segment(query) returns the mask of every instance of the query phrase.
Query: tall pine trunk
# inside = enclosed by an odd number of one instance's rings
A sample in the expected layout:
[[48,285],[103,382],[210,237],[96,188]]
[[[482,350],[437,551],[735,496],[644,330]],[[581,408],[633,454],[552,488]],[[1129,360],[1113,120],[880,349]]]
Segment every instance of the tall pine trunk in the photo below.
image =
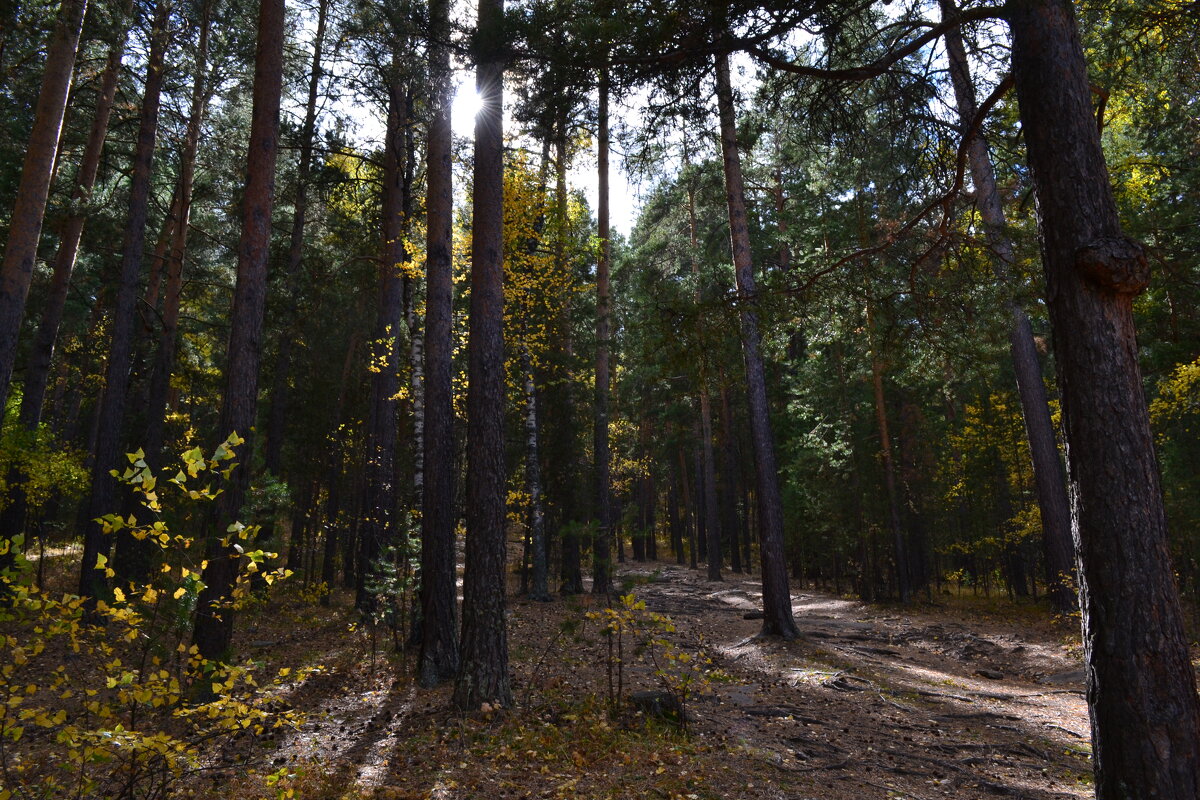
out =
[[[1067,613],[1077,607],[1073,589],[1074,553],[1070,524],[1070,513],[1063,471],[1055,436],[1040,364],[1029,318],[1021,304],[1015,299],[1014,246],[1007,233],[1007,224],[988,146],[982,135],[976,134],[969,143],[967,151],[976,195],[976,203],[989,245],[993,267],[998,279],[1009,289],[1009,343],[1030,452],[1042,527],[1047,586],[1053,607],[1060,613]],[[960,29],[954,28],[946,32],[945,42],[961,123],[966,130],[973,124],[977,113],[975,90]],[[952,0],[940,0],[943,18],[955,12]]]
[[478,709],[484,702],[506,706],[512,703],[505,615],[506,547],[506,488],[504,455],[503,226],[503,99],[502,80],[504,69],[503,0],[479,0],[478,28],[483,50],[475,75],[482,106],[476,117],[473,195],[471,286],[468,351],[467,512],[461,662],[454,689],[454,704],[461,709]]
[[63,0],[47,51],[42,81],[13,211],[9,221],[8,237],[0,270],[0,410],[5,407],[16,356],[17,344],[38,247],[78,46],[88,0]]
[[593,549],[593,594],[608,594],[611,590],[611,564],[610,541],[613,531],[609,434],[610,358],[610,269],[611,247],[610,238],[609,151],[609,75],[606,65],[600,72],[598,92],[598,197],[597,212],[599,247],[597,270],[596,352],[594,418],[594,470],[597,528]]
[[171,375],[174,369],[191,206],[198,148],[203,118],[211,94],[207,63],[212,0],[206,0],[203,4],[189,117],[180,162],[178,193],[175,209],[176,218],[167,255],[167,277],[164,295],[158,346],[151,372],[146,409],[146,429],[143,443],[148,463],[153,467],[161,466],[162,462]]
[[[708,367],[706,354],[701,352],[699,370],[699,431],[703,470],[698,476],[696,490],[696,503],[702,503],[704,525],[701,540],[701,557],[707,556],[707,574],[709,580],[717,581],[722,580],[721,571],[722,564],[720,544],[721,534],[717,505],[715,475],[715,463],[712,441],[712,422],[711,399],[707,379]],[[691,273],[694,281],[694,301],[698,310],[702,307],[703,295],[699,263],[698,225],[695,204],[695,191],[690,182],[687,189],[689,230],[689,257]]]
[[[103,391],[100,402],[85,526],[79,593],[95,600],[106,586],[103,571],[96,569],[99,555],[107,554],[110,544],[96,518],[121,511],[117,481],[109,472],[118,468],[137,320],[136,307],[150,197],[154,152],[156,144],[165,55],[169,37],[169,0],[159,0],[153,18],[150,50],[130,184],[129,207],[111,327],[112,331]],[[125,544],[120,555],[127,556],[125,564],[115,563],[122,576],[143,579],[148,567],[138,559],[130,562],[131,552]],[[117,534],[121,539],[132,538],[125,534]]]
[[421,561],[421,634],[418,671],[420,684],[428,687],[454,677],[459,667],[456,606],[454,508],[454,449],[452,390],[453,335],[452,226],[453,204],[451,150],[451,78],[449,56],[449,0],[430,0],[430,61],[432,114],[427,141],[427,233],[424,374],[424,419]]
[[[34,428],[40,422],[48,378],[58,333],[65,307],[72,275],[86,218],[85,213],[73,213],[65,220],[59,233],[59,244],[54,261],[52,281],[31,349],[26,369],[21,408],[21,422],[28,428]],[[90,200],[97,176],[117,88],[126,37],[122,36],[110,49],[100,84],[92,126],[81,159],[72,196],[72,204],[86,205]]]
[[756,468],[761,537],[760,553],[763,583],[764,622],[763,633],[791,639],[799,635],[793,616],[786,563],[784,557],[783,514],[766,387],[766,382],[756,308],[757,291],[753,270],[745,205],[745,193],[736,135],[736,121],[727,55],[717,57],[716,71],[721,143],[730,226],[731,246],[735,272],[743,351],[746,371],[750,427]]
[[401,353],[400,329],[404,322],[403,266],[409,258],[404,242],[404,197],[408,189],[404,184],[403,137],[407,123],[408,91],[399,74],[399,57],[394,55],[388,83],[389,100],[383,171],[382,230],[383,236],[379,275],[379,302],[370,351],[371,384],[366,431],[366,457],[363,505],[364,513],[360,529],[356,605],[364,614],[372,609],[376,588],[371,585],[378,573],[377,563],[394,538],[396,495],[394,482],[399,380]]
[[299,162],[297,166],[296,191],[285,276],[284,323],[273,374],[266,426],[265,466],[268,472],[278,477],[283,473],[282,448],[290,398],[290,384],[298,315],[299,287],[303,264],[305,231],[308,213],[308,192],[311,176],[319,94],[329,0],[319,0],[317,7],[317,21],[314,35],[304,119],[301,127]]
[[1013,44],[1013,70],[1035,192],[1043,260],[1068,449],[1068,476],[1080,578],[1080,593],[1097,797],[1101,800],[1154,797],[1163,800],[1190,800],[1200,795],[1200,706],[1171,565],[1158,469],[1140,373],[1132,310],[1133,298],[1148,282],[1149,270],[1143,249],[1122,233],[1092,109],[1088,72],[1070,0],[1013,0],[1007,5]]
[[285,21],[284,0],[260,0],[252,112],[240,240],[223,400],[218,433],[223,438],[235,432],[247,440],[237,451],[239,462],[206,525],[206,566],[201,577],[205,585],[198,599],[192,640],[203,659],[227,658],[233,634],[233,610],[221,607],[231,597],[241,563],[234,547],[221,542],[228,526],[239,520],[249,481],[252,430],[255,421],[277,156]]

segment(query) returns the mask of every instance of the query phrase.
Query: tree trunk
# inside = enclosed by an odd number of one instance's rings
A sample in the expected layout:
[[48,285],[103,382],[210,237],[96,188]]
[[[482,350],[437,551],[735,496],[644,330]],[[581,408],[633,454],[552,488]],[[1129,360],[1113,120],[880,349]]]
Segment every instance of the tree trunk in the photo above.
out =
[[[1010,348],[1029,446],[1042,525],[1047,586],[1053,607],[1060,613],[1069,613],[1077,606],[1074,591],[1074,551],[1070,526],[1070,513],[1062,465],[1056,441],[1041,368],[1029,318],[1016,298],[1013,273],[1014,247],[1007,233],[1007,224],[988,146],[982,135],[975,135],[969,144],[968,155],[978,208],[989,244],[993,268],[999,281],[1009,288],[1011,324],[1009,331]],[[975,90],[960,29],[952,28],[944,36],[961,123],[965,128],[972,125],[977,114]],[[956,11],[952,0],[941,0],[943,19]]]
[[722,526],[731,556],[731,570],[736,573],[742,573],[741,549],[739,542],[739,525],[736,495],[736,475],[733,436],[733,424],[728,386],[722,374],[720,419],[721,429],[721,466]]
[[[722,581],[721,572],[722,561],[720,546],[721,532],[717,506],[715,476],[715,461],[712,446],[712,421],[711,402],[707,378],[707,356],[701,352],[699,370],[699,431],[703,468],[697,480],[697,502],[702,502],[703,518],[703,533],[700,537],[702,558],[707,557],[708,580]],[[689,183],[687,192],[689,225],[689,257],[692,276],[695,283],[694,301],[698,309],[703,301],[698,254],[698,226],[695,207],[695,190]]]
[[475,74],[482,107],[476,116],[473,194],[471,288],[469,319],[468,380],[467,536],[465,558],[461,663],[454,690],[454,704],[462,710],[477,709],[484,702],[505,706],[512,704],[505,617],[506,545],[506,487],[504,458],[503,227],[503,24],[504,0],[480,0],[478,24],[483,51]]
[[1080,590],[1097,795],[1099,799],[1154,798],[1182,800],[1200,797],[1200,708],[1170,560],[1158,470],[1137,357],[1131,300],[1148,282],[1149,272],[1143,249],[1122,234],[1092,108],[1087,69],[1070,0],[1014,0],[1008,6],[1013,43],[1013,68],[1028,156],[1036,193],[1040,236],[1068,449],[1068,474],[1080,578]]
[[[328,490],[331,496],[336,495],[336,485],[341,475],[342,447],[342,437],[338,434],[341,424],[346,395],[349,388],[353,365],[359,341],[358,333],[352,333],[348,342],[340,380],[338,384],[338,394],[333,413],[330,420],[329,434],[326,438],[328,453],[327,458]],[[336,526],[331,523],[326,528],[322,566],[322,580],[326,587],[332,590],[337,580],[336,565],[340,538]],[[328,604],[327,595],[322,598],[323,604]]]
[[[79,589],[82,596],[95,600],[107,585],[103,571],[96,568],[99,555],[108,553],[110,544],[96,518],[121,511],[117,480],[109,473],[122,466],[119,460],[137,317],[136,306],[144,245],[165,58],[169,37],[169,0],[158,0],[152,25],[151,43],[129,194],[129,212],[124,237],[121,266],[111,324],[112,331],[103,392],[101,396],[91,474],[91,490],[88,498]],[[121,548],[127,563],[115,562],[114,566],[126,577],[144,579],[149,567],[142,559],[146,551],[126,545]],[[119,541],[133,538],[126,532],[118,535]]]
[[[59,327],[63,316],[71,278],[86,217],[85,213],[74,213],[65,220],[59,234],[59,244],[54,263],[52,281],[26,367],[21,409],[21,423],[32,430],[40,422],[46,387]],[[124,35],[109,51],[105,69],[101,79],[93,122],[80,164],[71,204],[83,206],[89,203],[99,167],[115,97],[126,39]]]
[[707,576],[710,581],[722,581],[721,571],[723,564],[721,543],[722,535],[722,528],[718,505],[715,460],[713,446],[712,417],[710,395],[706,384],[702,383],[700,394],[700,430],[703,461],[703,494],[705,514],[707,570]]
[[[906,543],[901,518],[895,466],[884,393],[883,380],[884,363],[879,353],[879,345],[873,341],[871,347],[872,384],[877,426],[880,438],[880,456],[883,469],[888,508],[888,523],[892,535],[897,591],[901,603],[908,603],[911,594],[908,575],[908,564]],[[867,328],[873,338],[875,334],[873,314],[868,304],[867,313]]]
[[148,462],[153,467],[161,466],[170,383],[175,361],[183,279],[197,153],[203,117],[211,95],[208,78],[207,61],[212,0],[203,4],[189,119],[181,156],[177,203],[175,209],[176,219],[167,258],[167,278],[162,312],[159,344],[149,383],[144,444]]
[[546,531],[540,463],[538,406],[533,373],[533,365],[528,346],[524,345],[522,349],[522,358],[526,412],[525,424],[526,442],[526,485],[531,504],[530,546],[532,553],[532,584],[530,599],[541,601],[550,601],[545,543]]
[[239,462],[207,521],[207,563],[201,578],[205,584],[197,603],[193,639],[203,659],[227,658],[233,634],[233,611],[221,607],[232,594],[239,566],[236,550],[220,542],[228,526],[238,520],[248,485],[257,396],[278,143],[279,112],[282,83],[285,16],[284,0],[260,0],[252,114],[237,275],[232,312],[224,395],[218,433],[223,438],[235,432],[247,439],[239,450]]
[[424,398],[425,409],[423,463],[424,491],[422,503],[421,576],[421,634],[418,671],[420,684],[427,687],[452,678],[459,668],[456,616],[454,466],[455,443],[453,430],[452,383],[453,334],[452,227],[453,203],[451,154],[451,94],[449,52],[449,0],[432,0],[429,11],[431,28],[430,61],[432,115],[427,142],[427,230]]
[[[384,149],[382,217],[382,256],[380,260],[379,303],[370,354],[371,385],[366,432],[366,456],[363,507],[364,514],[360,528],[356,605],[363,614],[372,611],[377,588],[370,584],[378,576],[377,562],[394,538],[396,495],[394,482],[401,347],[399,335],[404,318],[403,266],[410,258],[404,244],[405,225],[403,201],[408,189],[404,186],[403,133],[410,121],[406,117],[408,104],[407,89],[397,73],[388,77],[389,107]],[[399,72],[399,53],[393,55],[392,72]]]
[[746,369],[750,426],[756,466],[761,538],[760,551],[763,582],[764,621],[763,634],[791,639],[799,635],[793,616],[784,551],[782,505],[770,418],[756,306],[757,291],[754,277],[746,215],[744,186],[736,136],[736,125],[728,57],[718,56],[716,68],[721,141],[730,224],[731,248],[735,269],[743,351]]
[[307,219],[309,183],[311,179],[312,157],[316,128],[317,110],[329,0],[319,0],[304,119],[301,127],[299,162],[297,166],[296,192],[285,275],[284,322],[272,380],[270,403],[267,415],[264,461],[266,470],[277,477],[282,474],[282,448],[290,397],[290,383],[298,313],[300,275],[302,271],[304,251],[304,235]]
[[688,557],[688,564],[691,569],[697,569],[697,538],[698,516],[689,490],[688,471],[684,449],[681,445],[678,456],[680,476],[680,483],[683,506],[683,514],[686,528]]
[[42,81],[13,211],[9,220],[8,237],[0,270],[0,409],[5,407],[16,355],[17,343],[36,257],[46,205],[86,7],[88,0],[63,0],[48,47]]
[[601,68],[599,79],[598,142],[598,225],[599,253],[597,261],[597,313],[596,323],[597,339],[594,420],[594,445],[597,528],[593,551],[593,594],[608,594],[611,590],[611,570],[609,542],[613,529],[609,435],[610,359],[610,269],[611,247],[610,239],[609,154],[609,74],[606,66]]

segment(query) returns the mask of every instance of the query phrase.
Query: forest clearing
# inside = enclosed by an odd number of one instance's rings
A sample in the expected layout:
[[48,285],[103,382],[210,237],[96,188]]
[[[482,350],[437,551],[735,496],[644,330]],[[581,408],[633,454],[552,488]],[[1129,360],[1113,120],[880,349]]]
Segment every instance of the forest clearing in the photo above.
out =
[[1049,798],[1200,799],[1200,703],[1195,670],[1200,589],[1200,23],[1192,0],[14,0],[0,9],[0,800],[166,800],[173,797],[406,798]]

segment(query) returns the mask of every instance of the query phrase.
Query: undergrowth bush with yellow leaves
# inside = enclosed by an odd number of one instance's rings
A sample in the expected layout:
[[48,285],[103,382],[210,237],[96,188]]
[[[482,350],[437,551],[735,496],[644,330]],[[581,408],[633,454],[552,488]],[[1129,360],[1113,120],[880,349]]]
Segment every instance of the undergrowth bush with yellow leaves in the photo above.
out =
[[[142,499],[141,517],[110,515],[102,520],[107,533],[123,532],[158,546],[159,568],[149,583],[114,585],[108,598],[88,600],[74,595],[53,596],[32,583],[26,563],[18,555],[15,568],[0,574],[0,677],[0,798],[162,798],[188,776],[212,766],[206,760],[238,736],[299,724],[299,716],[280,699],[280,693],[315,670],[282,670],[264,677],[255,663],[228,665],[204,660],[186,643],[204,566],[199,557],[204,545],[167,529],[157,491],[158,481],[139,452],[129,455],[130,465],[120,477]],[[238,438],[235,433],[208,458],[197,449],[184,453],[182,469],[168,481],[183,502],[210,502],[221,490],[197,485],[212,475],[228,475]],[[233,604],[251,603],[250,573],[259,573],[269,584],[289,573],[264,568],[275,554],[242,548],[242,576]],[[252,526],[231,526],[229,535],[252,544],[256,531]],[[21,538],[0,542],[0,548],[21,548]],[[98,566],[111,580],[115,574],[102,557]]]

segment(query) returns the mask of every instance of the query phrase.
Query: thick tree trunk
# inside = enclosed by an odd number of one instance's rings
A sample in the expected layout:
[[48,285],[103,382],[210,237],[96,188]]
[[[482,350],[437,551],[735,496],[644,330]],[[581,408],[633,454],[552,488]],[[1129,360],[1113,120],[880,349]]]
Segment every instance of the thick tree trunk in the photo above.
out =
[[424,492],[422,501],[421,578],[421,634],[418,672],[421,685],[428,687],[452,678],[458,670],[458,651],[455,572],[454,451],[452,388],[453,333],[452,230],[453,206],[450,121],[451,97],[449,50],[449,0],[432,0],[430,7],[431,42],[430,61],[432,115],[427,142],[427,229],[424,397],[425,411],[423,459]]
[[267,471],[276,476],[282,475],[282,449],[290,398],[290,386],[299,298],[299,284],[303,264],[305,231],[308,207],[308,191],[311,175],[319,93],[329,0],[319,0],[317,7],[317,22],[314,36],[304,120],[300,132],[300,150],[297,168],[296,192],[285,275],[284,323],[273,375],[266,427],[265,466]]
[[1200,708],[1170,560],[1159,477],[1138,362],[1131,300],[1150,278],[1144,250],[1122,234],[1093,114],[1087,69],[1070,0],[1013,0],[1008,7],[1013,43],[1013,71],[1034,186],[1068,450],[1068,473],[1079,574],[1097,795],[1100,800],[1147,798],[1186,800],[1200,796]]
[[[1028,315],[1015,297],[1014,276],[1014,246],[1007,233],[1007,224],[988,146],[982,135],[976,135],[969,144],[968,155],[978,208],[989,244],[994,271],[1001,283],[1009,287],[1011,324],[1009,331],[1010,348],[1029,446],[1042,525],[1047,586],[1053,607],[1060,613],[1069,613],[1077,606],[1074,590],[1074,549],[1071,536],[1070,513],[1062,465],[1056,441],[1039,360]],[[975,90],[960,29],[954,28],[946,32],[945,41],[960,118],[964,128],[973,124],[977,113]],[[940,0],[943,18],[956,12],[952,0]]]
[[594,417],[594,458],[597,529],[593,549],[593,594],[608,594],[611,590],[611,558],[609,544],[613,529],[609,435],[610,357],[610,268],[611,249],[609,223],[609,77],[607,67],[602,67],[599,78],[598,135],[598,223],[599,253],[597,264],[597,312],[596,325],[597,339]]
[[485,48],[475,74],[482,107],[476,117],[473,195],[471,288],[468,353],[468,381],[467,535],[465,558],[461,663],[454,690],[454,704],[461,709],[478,709],[483,702],[505,706],[512,704],[505,616],[506,546],[506,488],[504,456],[503,226],[503,0],[479,0],[479,33]]
[[[82,213],[72,213],[63,223],[59,233],[59,246],[55,256],[51,283],[27,361],[18,422],[27,430],[35,430],[41,421],[46,390],[58,331],[63,315],[70,286],[70,281],[86,216]],[[125,41],[123,37],[110,49],[101,79],[93,122],[79,167],[72,196],[72,203],[82,206],[88,203],[97,175],[115,95]],[[10,538],[24,529],[27,505],[24,487],[26,478],[18,469],[9,474],[9,501],[0,514],[0,538]]]
[[5,407],[16,356],[17,343],[37,253],[45,210],[85,12],[88,0],[65,0],[60,7],[56,25],[50,40],[32,128],[9,226],[3,261],[0,267],[0,409]]
[[[109,473],[121,466],[119,459],[137,319],[136,306],[144,245],[165,58],[169,35],[169,0],[159,0],[152,23],[151,42],[130,186],[129,205],[115,305],[111,321],[111,337],[103,392],[100,402],[85,526],[79,593],[94,600],[107,587],[103,571],[96,569],[99,554],[107,554],[110,544],[96,518],[121,511],[117,480]],[[121,555],[126,556],[126,564],[115,563],[116,568],[126,577],[144,578],[149,566],[140,560],[130,563],[133,551],[123,545]],[[125,533],[118,535],[121,540],[132,537]]]
[[228,526],[238,520],[248,485],[257,396],[278,143],[279,111],[282,85],[285,9],[283,0],[260,0],[252,114],[237,275],[232,313],[224,396],[218,433],[223,438],[235,431],[247,440],[238,450],[239,463],[207,522],[207,565],[202,576],[205,586],[198,599],[193,637],[202,659],[227,658],[233,633],[233,611],[221,608],[233,591],[240,563],[234,548],[221,543]]
[[761,538],[760,552],[763,581],[764,635],[775,635],[790,639],[799,635],[793,616],[784,549],[782,502],[769,411],[764,364],[760,350],[761,343],[755,306],[757,296],[746,217],[744,185],[736,136],[736,121],[727,55],[717,57],[716,69],[721,140],[731,237],[731,249],[734,263],[747,383],[750,427],[756,466]]

